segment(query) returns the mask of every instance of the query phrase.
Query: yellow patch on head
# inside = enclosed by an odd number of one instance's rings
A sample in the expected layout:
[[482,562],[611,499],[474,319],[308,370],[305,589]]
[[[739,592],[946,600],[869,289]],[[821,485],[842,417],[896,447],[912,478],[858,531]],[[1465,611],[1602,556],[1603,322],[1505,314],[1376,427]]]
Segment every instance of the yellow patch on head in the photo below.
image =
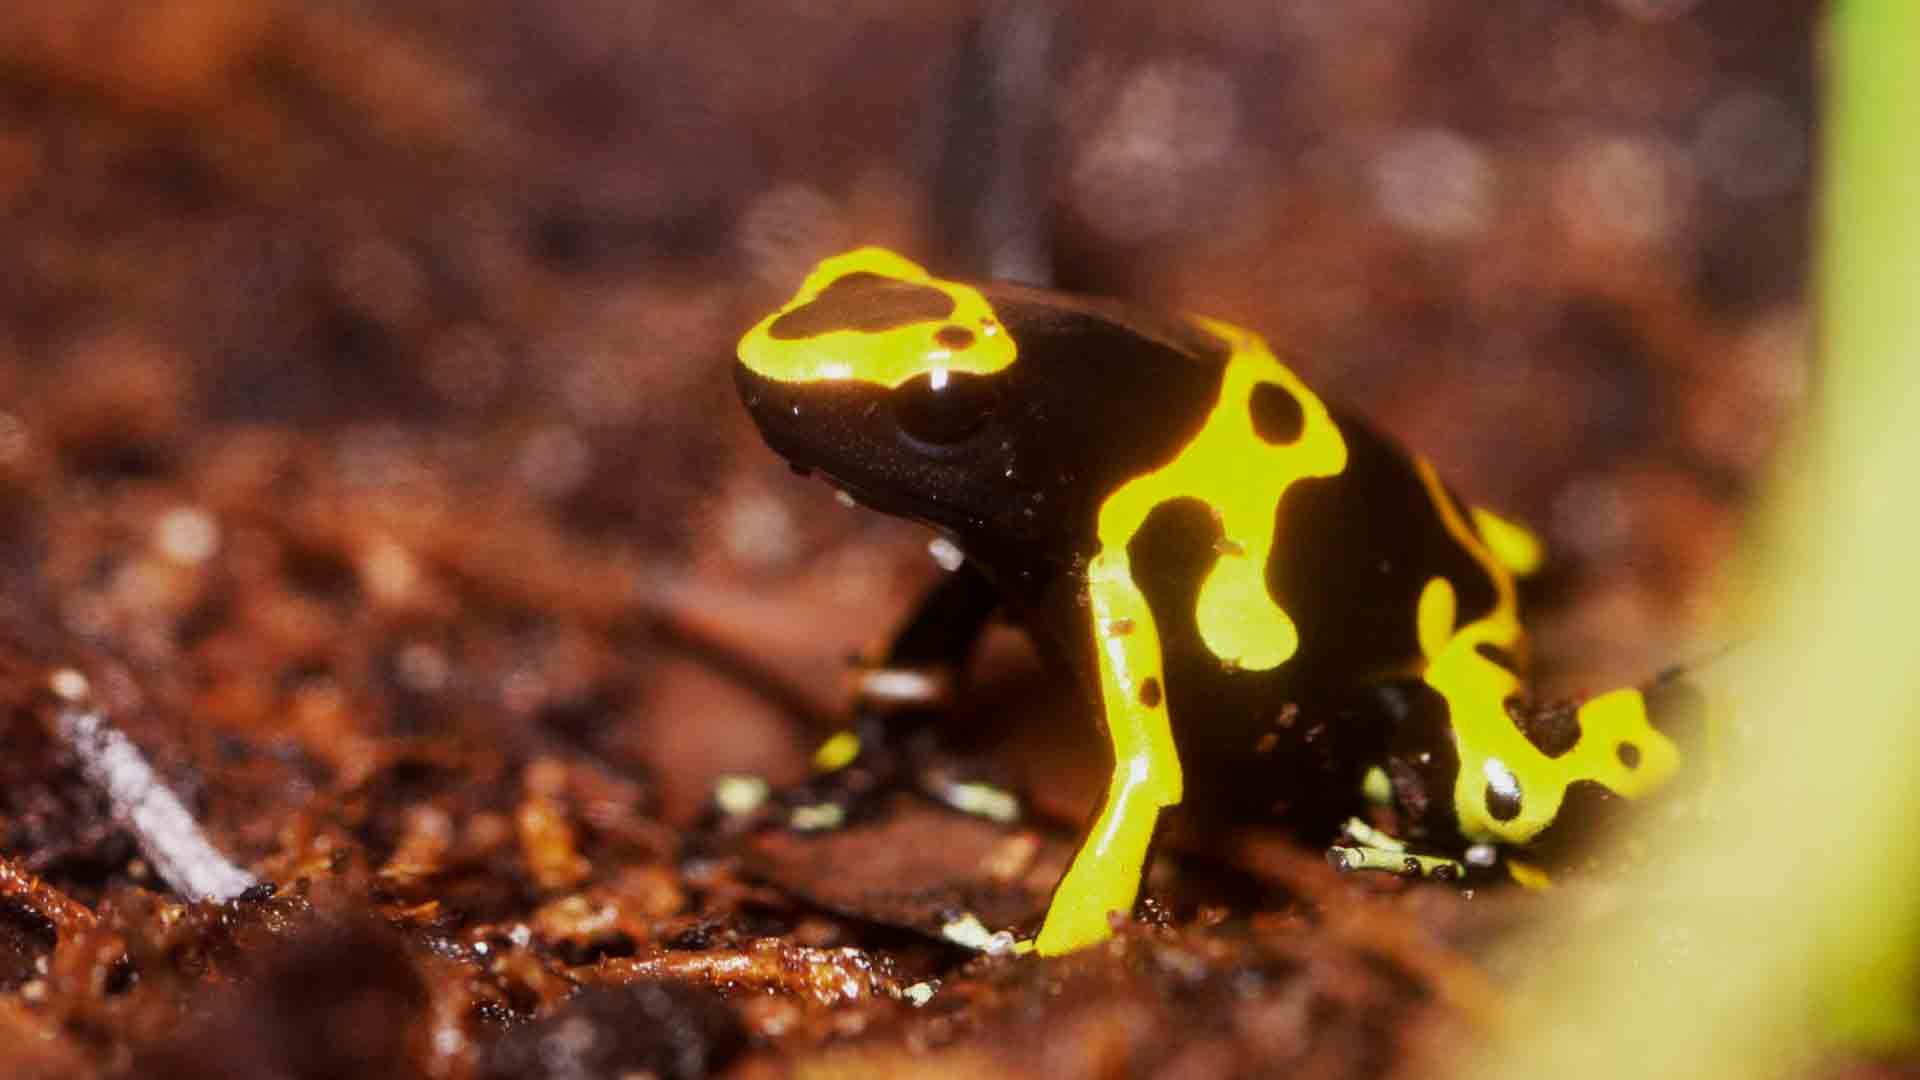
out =
[[1016,345],[985,297],[972,286],[934,277],[916,263],[884,248],[864,247],[823,260],[804,281],[792,299],[745,334],[737,349],[741,364],[762,377],[784,382],[856,381],[894,388],[922,375],[945,373],[985,375],[1003,370],[1016,360]]

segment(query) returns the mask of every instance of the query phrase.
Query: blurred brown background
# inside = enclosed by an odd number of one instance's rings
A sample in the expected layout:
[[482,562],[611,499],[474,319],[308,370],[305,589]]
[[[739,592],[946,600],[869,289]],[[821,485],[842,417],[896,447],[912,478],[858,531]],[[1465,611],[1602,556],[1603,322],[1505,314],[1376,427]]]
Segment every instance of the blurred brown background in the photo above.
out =
[[[0,600],[18,705],[34,663],[80,663],[123,707],[122,720],[240,858],[283,883],[329,827],[372,868],[447,822],[490,821],[551,795],[572,814],[588,872],[545,877],[509,856],[513,833],[455,832],[478,891],[434,897],[478,929],[588,880],[635,905],[631,867],[678,865],[673,837],[724,769],[797,777],[816,721],[837,708],[839,660],[886,629],[930,572],[914,528],[843,511],[763,450],[731,394],[731,343],[821,256],[858,243],[888,243],[948,275],[1013,274],[1224,317],[1265,331],[1308,380],[1428,452],[1464,491],[1538,525],[1564,563],[1545,617],[1547,658],[1569,686],[1640,677],[1675,658],[1717,607],[1704,588],[1808,382],[1804,344],[1817,4],[1697,0],[1015,3],[671,4],[642,0],[337,2],[65,0],[0,6]],[[88,902],[146,877],[54,749],[17,735],[0,749],[0,851]],[[678,878],[648,918],[737,928],[739,898],[705,907]],[[52,1075],[149,1038],[124,1016],[51,1058]],[[387,789],[394,761],[437,739],[466,749]],[[625,927],[630,950],[671,935],[641,919]],[[520,1001],[531,1016],[563,996],[551,986]]]
[[139,422],[117,433],[133,459],[179,426],[266,424],[438,440],[503,467],[494,480],[560,510],[563,523],[663,552],[713,535],[684,527],[736,455],[759,458],[726,395],[730,340],[821,254],[860,242],[892,243],[947,273],[1040,270],[1062,285],[1217,313],[1264,329],[1314,381],[1433,454],[1470,489],[1548,528],[1560,550],[1642,583],[1618,603],[1624,618],[1670,618],[1669,577],[1689,583],[1725,542],[1696,535],[1749,479],[1801,387],[1813,5],[1650,0],[1496,4],[1455,3],[1006,5],[680,5],[630,2],[330,4],[75,0],[0,14],[0,392],[15,423],[37,429],[113,397]]

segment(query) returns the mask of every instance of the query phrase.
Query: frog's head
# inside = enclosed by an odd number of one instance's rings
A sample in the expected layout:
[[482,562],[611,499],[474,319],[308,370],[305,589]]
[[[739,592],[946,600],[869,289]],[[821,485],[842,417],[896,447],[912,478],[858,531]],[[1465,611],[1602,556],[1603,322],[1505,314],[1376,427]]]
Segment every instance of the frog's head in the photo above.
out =
[[932,277],[915,263],[884,249],[863,248],[822,261],[787,304],[751,329],[740,342],[735,375],[743,399],[769,445],[798,469],[819,472],[860,501],[883,511],[926,521],[952,534],[977,557],[1061,559],[1084,552],[1099,499],[1128,476],[1165,460],[1202,421],[1216,393],[1225,349],[1205,331],[1178,319],[1159,323],[1096,301],[1003,283],[969,284]]

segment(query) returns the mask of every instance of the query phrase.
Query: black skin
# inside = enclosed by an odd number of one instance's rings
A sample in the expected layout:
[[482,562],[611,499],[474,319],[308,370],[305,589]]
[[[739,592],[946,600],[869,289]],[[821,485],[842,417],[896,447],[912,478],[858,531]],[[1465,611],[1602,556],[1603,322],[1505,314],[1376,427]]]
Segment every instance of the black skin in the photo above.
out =
[[[920,380],[892,390],[863,383],[780,383],[735,366],[740,393],[769,445],[798,468],[817,471],[873,509],[926,522],[957,541],[969,566],[935,591],[898,636],[883,664],[960,668],[991,608],[978,582],[991,581],[999,602],[1075,672],[1091,716],[1098,716],[1099,688],[1077,573],[1095,551],[1099,505],[1119,485],[1172,459],[1204,422],[1218,395],[1225,347],[1193,325],[1079,297],[989,282],[979,286],[1018,346],[1019,361],[991,377],[955,375],[941,394]],[[1203,505],[1188,499],[1162,503],[1130,547],[1136,574],[1161,630],[1169,709],[1188,782],[1183,812],[1234,818],[1280,815],[1311,839],[1329,840],[1340,822],[1360,809],[1361,777],[1370,766],[1388,764],[1406,838],[1430,845],[1455,843],[1450,794],[1455,763],[1443,702],[1417,680],[1412,614],[1420,585],[1436,571],[1458,583],[1464,619],[1492,598],[1483,574],[1442,532],[1402,450],[1350,417],[1337,418],[1353,449],[1352,466],[1340,476],[1297,484],[1280,506],[1287,535],[1339,541],[1279,544],[1267,574],[1270,591],[1302,628],[1301,655],[1269,672],[1225,669],[1200,640],[1191,607],[1213,557],[1217,526]],[[932,298],[878,278],[839,287],[789,317],[796,337],[844,325],[883,329],[892,309],[902,322],[926,319]],[[795,799],[840,801],[897,768],[901,727],[922,727],[937,710],[894,717],[863,707],[857,724],[864,750],[855,768],[819,779]]]

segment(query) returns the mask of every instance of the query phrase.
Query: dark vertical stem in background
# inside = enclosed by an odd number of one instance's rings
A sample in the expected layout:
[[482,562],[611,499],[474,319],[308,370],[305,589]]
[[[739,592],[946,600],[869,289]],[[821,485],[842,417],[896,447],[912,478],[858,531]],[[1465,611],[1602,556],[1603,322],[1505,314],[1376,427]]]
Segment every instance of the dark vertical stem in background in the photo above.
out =
[[967,35],[948,56],[947,68],[927,111],[927,172],[934,209],[933,236],[937,251],[947,257],[942,272],[1051,284],[1053,277],[1050,212],[1057,126],[1055,115],[1059,4],[998,0],[984,5]]

